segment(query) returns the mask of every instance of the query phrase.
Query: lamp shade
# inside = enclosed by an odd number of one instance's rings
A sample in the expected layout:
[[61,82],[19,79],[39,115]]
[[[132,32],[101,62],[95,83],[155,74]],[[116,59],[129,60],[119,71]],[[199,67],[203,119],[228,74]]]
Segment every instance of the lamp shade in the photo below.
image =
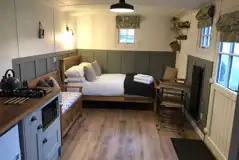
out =
[[119,3],[118,3],[111,5],[110,10],[112,12],[123,13],[127,13],[134,12],[134,6],[131,5],[126,3],[125,0],[120,0]]

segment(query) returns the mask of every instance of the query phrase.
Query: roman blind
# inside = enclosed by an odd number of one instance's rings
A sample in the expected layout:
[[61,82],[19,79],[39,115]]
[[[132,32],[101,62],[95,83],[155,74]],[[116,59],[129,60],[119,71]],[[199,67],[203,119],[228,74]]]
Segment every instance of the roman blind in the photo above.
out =
[[197,14],[196,17],[196,18],[198,21],[198,28],[202,28],[211,26],[213,23],[213,19],[215,10],[215,6],[213,5],[209,5],[205,6],[201,8],[200,9]]
[[119,28],[132,29],[140,28],[140,16],[116,16],[116,28]]
[[235,12],[228,13],[220,16],[220,17],[216,25],[217,29],[220,33],[220,40],[226,42],[238,42],[239,40],[239,11],[235,11]]

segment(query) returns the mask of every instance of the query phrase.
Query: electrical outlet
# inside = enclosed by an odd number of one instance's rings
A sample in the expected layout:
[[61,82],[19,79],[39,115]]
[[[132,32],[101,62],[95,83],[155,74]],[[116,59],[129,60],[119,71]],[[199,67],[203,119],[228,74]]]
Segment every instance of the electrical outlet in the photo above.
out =
[[53,57],[53,61],[55,64],[56,60],[56,57]]

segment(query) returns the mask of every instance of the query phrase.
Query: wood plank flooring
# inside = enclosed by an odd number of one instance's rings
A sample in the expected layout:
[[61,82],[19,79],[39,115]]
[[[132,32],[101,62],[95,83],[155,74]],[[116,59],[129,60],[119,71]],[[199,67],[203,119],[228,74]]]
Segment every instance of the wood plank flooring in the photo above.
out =
[[177,156],[170,139],[172,137],[198,138],[195,132],[190,127],[186,128],[184,134],[178,135],[177,133],[162,129],[158,132],[155,124],[155,120],[153,112],[149,111],[121,110],[89,109],[84,111],[85,120],[82,124],[79,119],[73,127],[64,140],[63,149],[63,154],[58,160],[178,160]]

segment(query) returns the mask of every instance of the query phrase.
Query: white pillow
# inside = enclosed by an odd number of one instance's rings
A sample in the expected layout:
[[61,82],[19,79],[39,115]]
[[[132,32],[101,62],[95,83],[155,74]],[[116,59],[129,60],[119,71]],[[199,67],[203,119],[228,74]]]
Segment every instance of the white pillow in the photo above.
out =
[[80,66],[76,65],[78,66],[74,66],[66,70],[65,73],[66,77],[81,77],[80,70]]
[[85,77],[68,77],[70,78],[66,78],[65,81],[65,82],[70,83],[82,83],[86,81]]
[[88,62],[82,62],[81,64],[74,66],[65,71],[66,78],[67,77],[84,77],[84,66],[87,66],[92,64]]

